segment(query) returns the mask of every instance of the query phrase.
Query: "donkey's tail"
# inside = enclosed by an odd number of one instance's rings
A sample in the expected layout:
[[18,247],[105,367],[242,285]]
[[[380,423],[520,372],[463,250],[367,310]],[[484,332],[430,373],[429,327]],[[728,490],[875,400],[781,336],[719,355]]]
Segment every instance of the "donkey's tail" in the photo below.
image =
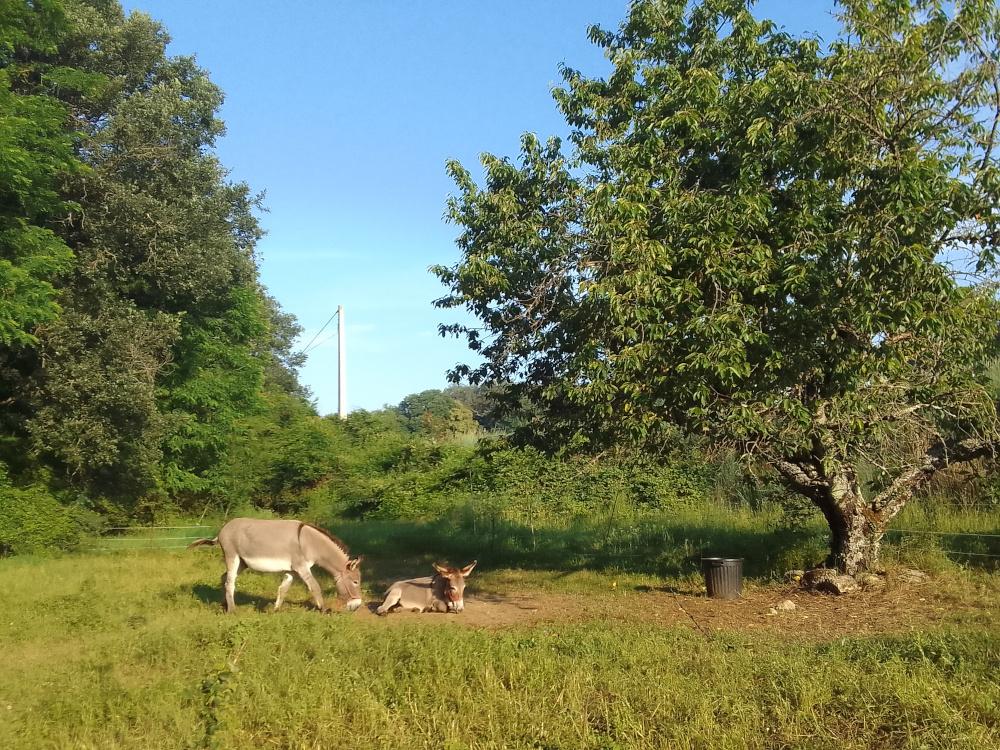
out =
[[217,544],[218,537],[211,539],[204,538],[197,540],[187,546],[187,549],[190,549],[201,546],[213,546]]

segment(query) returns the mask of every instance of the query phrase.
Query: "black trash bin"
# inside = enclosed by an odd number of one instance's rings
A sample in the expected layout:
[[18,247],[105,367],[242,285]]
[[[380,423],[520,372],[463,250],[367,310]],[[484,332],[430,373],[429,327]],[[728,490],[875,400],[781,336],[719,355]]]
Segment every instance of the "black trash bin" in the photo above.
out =
[[708,597],[724,599],[738,599],[741,594],[742,572],[742,558],[732,558],[708,557],[701,560]]

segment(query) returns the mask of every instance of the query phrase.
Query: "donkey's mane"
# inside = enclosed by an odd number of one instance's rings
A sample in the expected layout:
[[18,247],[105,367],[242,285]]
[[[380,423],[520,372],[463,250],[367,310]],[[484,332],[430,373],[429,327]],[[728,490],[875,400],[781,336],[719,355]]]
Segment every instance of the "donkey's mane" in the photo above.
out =
[[332,542],[346,555],[350,558],[350,551],[346,544],[341,540],[324,529],[309,523],[302,523],[302,527],[308,527],[318,532],[327,538]]

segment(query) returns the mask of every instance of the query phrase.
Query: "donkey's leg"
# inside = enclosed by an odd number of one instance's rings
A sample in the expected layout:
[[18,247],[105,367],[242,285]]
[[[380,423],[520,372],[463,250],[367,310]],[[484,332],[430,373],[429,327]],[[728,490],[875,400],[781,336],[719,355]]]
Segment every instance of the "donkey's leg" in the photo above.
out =
[[321,611],[326,611],[321,588],[317,581],[312,575],[309,567],[304,566],[295,570],[295,571],[307,586],[317,607]]
[[225,593],[225,597],[226,613],[234,613],[236,609],[234,598],[235,586],[236,580],[242,566],[242,561],[239,556],[234,555],[226,558],[227,571],[223,578],[223,582]]
[[294,578],[291,573],[285,573],[284,578],[278,589],[277,596],[274,606],[275,611],[279,609],[282,605],[284,597],[293,582]]
[[386,615],[395,606],[399,603],[402,595],[401,591],[397,588],[393,588],[388,591],[382,604],[377,608],[376,613],[380,615]]

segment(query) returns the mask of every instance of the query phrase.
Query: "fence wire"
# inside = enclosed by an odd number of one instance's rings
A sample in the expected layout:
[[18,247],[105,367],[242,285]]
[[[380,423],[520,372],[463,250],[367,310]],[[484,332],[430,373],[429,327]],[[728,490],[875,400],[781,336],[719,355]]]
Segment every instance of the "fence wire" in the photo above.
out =
[[885,533],[920,534],[926,535],[949,536],[980,537],[987,538],[1000,538],[1000,534],[989,534],[970,532],[947,532],[923,530],[903,529],[888,529]]
[[[178,536],[104,535],[98,538],[102,546],[90,547],[95,551],[112,552],[185,549],[189,544],[160,544],[159,542],[183,541],[189,543],[203,537],[194,532],[192,535]],[[919,536],[1000,539],[1000,534],[990,533],[940,531],[897,528],[886,530],[885,534],[910,535]],[[145,534],[163,531],[179,531],[188,530],[195,532],[215,529],[212,525],[190,525],[188,526],[150,526],[134,527],[121,526],[108,528],[105,532],[129,532],[133,534]],[[649,553],[640,553],[608,550],[592,552],[567,552],[577,558],[614,557],[643,557]],[[1000,559],[1000,554],[949,549],[935,548],[946,554],[991,559]]]
[[[213,530],[215,526],[201,525],[191,525],[187,526],[129,526],[109,527],[102,536],[94,540],[95,546],[89,548],[95,551],[112,552],[185,549],[189,544],[160,544],[159,542],[185,541],[190,543],[204,537],[204,530]],[[160,536],[150,535],[163,531],[182,531],[190,530],[193,534],[182,536]]]
[[[962,532],[940,531],[896,528],[886,530],[885,534],[897,534],[904,537],[909,535],[918,536],[974,538],[991,539],[1000,539],[1000,534],[973,532]],[[1000,559],[1000,554],[989,552],[978,552],[962,550],[944,549],[935,547],[927,549],[935,549],[945,554],[991,559]]]

